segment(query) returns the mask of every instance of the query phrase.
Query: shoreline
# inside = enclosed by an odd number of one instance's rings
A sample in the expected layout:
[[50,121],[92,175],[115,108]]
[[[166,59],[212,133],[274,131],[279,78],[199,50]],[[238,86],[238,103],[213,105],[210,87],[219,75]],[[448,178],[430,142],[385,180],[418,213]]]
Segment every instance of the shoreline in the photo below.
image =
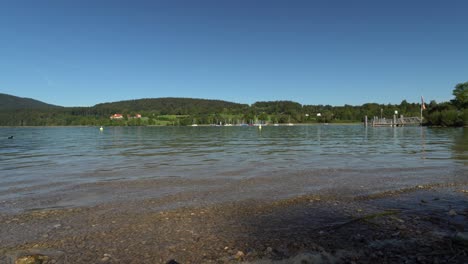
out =
[[[94,127],[98,128],[101,126],[110,128],[111,127],[192,127],[191,125],[184,126],[166,125],[143,125],[137,126],[129,125],[131,126],[123,125],[62,125],[54,125],[46,126],[43,125],[39,126],[0,126],[0,128],[55,128],[74,127],[81,128],[90,127]],[[363,126],[366,125],[362,122],[339,122],[337,123],[333,122],[331,123],[293,123],[293,126],[359,126]],[[458,126],[445,126],[435,125],[431,126],[423,125],[422,127],[433,128],[444,128],[448,129],[457,128],[468,128],[468,125]],[[257,127],[255,126],[236,125],[228,126],[221,126],[209,124],[200,124],[194,127]],[[281,127],[289,127],[288,123],[283,123],[278,125]],[[268,127],[274,127],[273,123],[266,125],[261,126]],[[412,127],[420,127],[422,126],[409,126]]]
[[[56,127],[60,128],[67,127],[101,127],[99,126],[108,127],[192,127],[192,125],[181,126],[171,125],[139,125],[141,126],[135,125],[98,125],[40,125],[36,126],[0,126],[0,128],[52,128]],[[293,123],[293,126],[306,126],[327,125],[364,125],[364,122],[343,122],[335,123]],[[193,127],[256,127],[256,125],[249,126],[243,125],[233,125],[231,126],[207,124],[199,124]],[[273,127],[273,124],[262,124],[262,126]],[[282,123],[278,126],[290,126],[286,123]]]
[[161,199],[156,198],[139,201],[117,202],[86,207],[37,210],[10,215],[0,214],[0,264],[31,257],[40,258],[48,263],[166,263],[172,259],[180,263],[314,263],[374,263],[380,261],[386,263],[462,263],[468,261],[465,236],[468,229],[468,183],[461,183],[454,186],[450,184],[438,186],[434,185],[417,186],[400,191],[384,192],[372,196],[336,199],[310,195],[300,196],[274,201],[245,200],[202,206],[187,206],[171,209],[160,209]]

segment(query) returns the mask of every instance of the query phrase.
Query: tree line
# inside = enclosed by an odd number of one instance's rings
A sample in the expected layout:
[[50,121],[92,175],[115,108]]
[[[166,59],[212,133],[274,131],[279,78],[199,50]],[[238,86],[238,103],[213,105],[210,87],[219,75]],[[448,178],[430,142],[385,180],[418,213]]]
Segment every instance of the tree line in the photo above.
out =
[[[165,125],[182,126],[196,124],[239,124],[262,123],[339,123],[362,122],[366,114],[370,119],[374,116],[391,118],[396,110],[404,116],[419,116],[422,107],[421,103],[410,103],[404,100],[399,104],[383,104],[369,103],[358,106],[346,105],[342,106],[320,105],[304,105],[291,101],[265,101],[257,102],[251,105],[234,103],[218,100],[212,100],[185,98],[158,98],[156,99],[142,99],[100,104],[90,107],[48,107],[4,108],[0,109],[0,125],[5,126],[67,126],[71,125],[110,126],[130,126]],[[423,111],[425,125],[436,126],[463,126],[468,124],[468,82],[457,84],[453,92],[454,98],[449,102],[441,102],[431,101],[425,105],[426,110]],[[123,119],[113,120],[109,117],[117,112],[123,115]],[[135,118],[135,114],[140,114],[143,118]]]
[[424,116],[426,121],[425,124],[431,126],[468,126],[468,82],[460,83],[456,85],[453,91],[454,98],[449,102],[438,103],[434,101],[431,101]]

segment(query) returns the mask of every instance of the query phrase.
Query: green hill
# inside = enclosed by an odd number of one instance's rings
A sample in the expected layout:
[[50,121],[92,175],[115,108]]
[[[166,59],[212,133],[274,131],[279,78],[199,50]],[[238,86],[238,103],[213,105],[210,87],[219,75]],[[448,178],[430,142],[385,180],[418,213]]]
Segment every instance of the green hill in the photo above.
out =
[[147,99],[130,100],[115,102],[98,104],[93,107],[96,111],[111,113],[121,113],[136,112],[140,111],[149,112],[165,115],[169,114],[176,115],[210,114],[229,111],[231,113],[240,113],[244,110],[249,107],[247,104],[242,104],[218,100],[199,99],[189,98],[153,98]]
[[[59,107],[28,98],[22,98],[5,94],[0,94],[0,126],[38,126],[61,125],[161,125],[176,124],[180,125],[191,124],[194,119],[199,123],[205,123],[209,124],[221,119],[221,114],[224,116],[240,116],[249,109],[249,105],[230,102],[219,100],[195,99],[191,98],[159,98],[128,100],[116,102],[103,103],[88,107]],[[111,121],[110,116],[117,113],[122,114],[125,118],[124,120]],[[138,112],[144,118],[138,119],[127,118],[129,116],[135,116]]]
[[59,106],[57,106],[49,104],[36,100],[29,98],[24,98],[6,94],[0,93],[0,110],[6,110],[29,109],[36,109],[55,108],[59,108]]
[[[405,99],[399,104],[387,104],[367,103],[360,106],[303,105],[292,101],[260,101],[250,105],[218,100],[199,99],[189,98],[154,98],[131,100],[98,104],[90,107],[60,107],[29,98],[23,98],[0,93],[0,126],[42,126],[65,125],[109,125],[122,126],[168,125],[179,126],[195,124],[246,123],[256,122],[275,123],[330,123],[361,122],[366,115],[371,118],[375,116],[393,117],[395,110],[400,114],[406,117],[417,116],[421,114],[421,103],[408,103]],[[468,111],[466,107],[466,93],[468,89],[468,81],[457,85],[453,93],[455,97],[451,102],[438,103],[434,100],[427,103],[423,112],[425,124],[435,126],[462,126],[468,124]],[[115,114],[122,114],[121,118],[115,119],[110,117]]]

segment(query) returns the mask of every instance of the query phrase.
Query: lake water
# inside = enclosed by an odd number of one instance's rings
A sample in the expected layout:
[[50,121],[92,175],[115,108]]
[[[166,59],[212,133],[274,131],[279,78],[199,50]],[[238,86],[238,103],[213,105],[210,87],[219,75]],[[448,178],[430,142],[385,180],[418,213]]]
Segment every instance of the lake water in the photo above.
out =
[[[323,191],[364,192],[402,188],[419,184],[428,184],[463,181],[467,179],[466,166],[468,162],[468,133],[466,128],[450,129],[415,127],[381,128],[368,128],[358,125],[312,125],[308,126],[277,127],[267,126],[260,131],[255,127],[105,127],[102,133],[95,127],[56,127],[0,128],[0,202],[0,211],[14,208],[54,207],[58,204],[64,206],[85,205],[92,201],[136,198],[140,196],[149,197],[160,197],[169,193],[186,191],[196,186],[199,192],[213,193],[226,182],[236,182],[237,189],[242,182],[242,189],[227,191],[208,199],[266,198],[272,195],[286,197]],[[154,188],[132,187],[132,182],[157,182]],[[105,190],[105,186],[113,186],[117,183],[116,192]],[[58,193],[62,194],[60,199],[46,201]],[[93,195],[78,195],[92,189]],[[129,189],[124,189],[121,183],[128,183]],[[13,134],[14,139],[6,139]]]

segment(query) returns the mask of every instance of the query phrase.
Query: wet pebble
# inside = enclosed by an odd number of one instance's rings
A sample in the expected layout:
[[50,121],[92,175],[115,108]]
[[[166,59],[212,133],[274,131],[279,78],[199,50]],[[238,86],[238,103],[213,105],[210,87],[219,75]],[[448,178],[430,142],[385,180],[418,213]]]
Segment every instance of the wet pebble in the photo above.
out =
[[403,230],[407,229],[408,228],[404,225],[400,225],[399,224],[398,229]]
[[457,240],[464,244],[468,246],[468,232],[457,232],[455,236],[455,240]]
[[451,216],[456,216],[457,214],[457,213],[454,209],[450,209],[452,210],[449,210],[448,215]]
[[418,262],[421,263],[426,263],[426,258],[423,256],[418,256],[417,259]]
[[401,223],[405,223],[405,221],[399,218],[397,218],[397,221]]
[[38,255],[33,255],[20,257],[16,259],[15,264],[31,264],[42,263],[46,261],[48,261],[49,258],[48,257],[43,255],[37,254]]
[[242,251],[237,251],[236,255],[235,253],[235,258],[239,260],[243,259],[245,256],[244,252]]
[[104,254],[103,255],[103,256],[100,261],[103,262],[108,262],[110,260],[112,256],[110,254],[106,253]]

